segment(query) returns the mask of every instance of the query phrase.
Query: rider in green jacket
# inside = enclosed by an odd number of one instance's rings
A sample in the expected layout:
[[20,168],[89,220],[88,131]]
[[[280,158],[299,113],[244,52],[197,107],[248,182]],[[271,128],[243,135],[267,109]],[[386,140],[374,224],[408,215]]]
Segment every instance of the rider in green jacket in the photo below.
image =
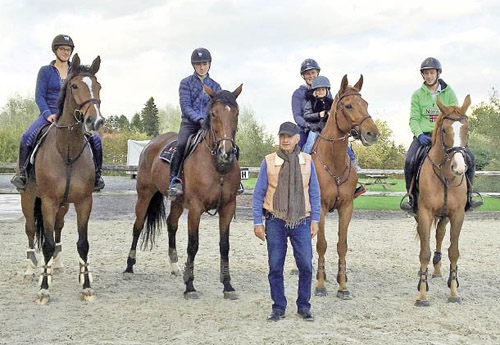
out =
[[[409,193],[411,182],[414,176],[414,168],[412,161],[422,145],[430,146],[432,133],[440,113],[436,103],[437,96],[445,106],[458,105],[456,94],[448,84],[439,78],[442,71],[441,65],[439,61],[432,57],[428,57],[421,63],[420,72],[424,80],[423,85],[412,94],[411,103],[411,110],[409,124],[414,137],[407,153],[404,168],[407,192]],[[474,155],[467,146],[467,163],[469,167],[466,174],[472,187],[475,173],[475,166]],[[413,200],[413,196],[408,194],[405,198],[409,198],[406,200],[403,199],[400,206],[402,210],[412,213],[416,211],[414,208],[415,204]],[[468,198],[466,210],[478,208],[482,205],[482,201],[472,199],[472,190],[471,186],[468,190]]]

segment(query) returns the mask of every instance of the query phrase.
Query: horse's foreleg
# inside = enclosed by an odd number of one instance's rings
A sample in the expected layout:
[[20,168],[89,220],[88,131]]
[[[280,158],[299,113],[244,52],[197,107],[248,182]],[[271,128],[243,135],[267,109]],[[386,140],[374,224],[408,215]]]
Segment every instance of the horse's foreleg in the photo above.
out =
[[352,218],[353,208],[352,204],[344,209],[339,209],[338,239],[337,245],[338,259],[338,266],[337,281],[339,286],[338,288],[337,297],[344,300],[348,300],[352,299],[352,295],[347,287],[347,271],[346,256],[348,248],[347,236],[348,232],[348,228],[351,218]]
[[88,223],[92,206],[92,196],[80,203],[74,205],[77,215],[78,238],[77,245],[77,250],[79,254],[79,283],[83,286],[82,296],[82,300],[87,301],[93,301],[95,297],[95,293],[91,287],[92,277],[89,267],[88,252],[89,252],[88,229]]
[[223,292],[225,299],[236,300],[238,296],[231,284],[231,280],[229,266],[229,253],[230,245],[229,241],[230,227],[230,223],[232,218],[235,213],[236,204],[236,200],[235,200],[219,210],[219,224],[220,240],[219,244],[220,250],[220,280],[224,287]]
[[423,209],[422,204],[420,204],[421,206],[418,211],[418,222],[417,229],[420,240],[420,248],[419,261],[420,259],[419,281],[417,287],[419,293],[415,305],[418,306],[428,306],[430,305],[427,298],[427,292],[429,288],[428,281],[428,264],[430,260],[431,253],[430,248],[430,231],[433,219],[431,212]]
[[459,295],[457,290],[459,286],[458,277],[458,266],[457,264],[459,256],[459,237],[463,223],[464,214],[463,213],[451,220],[450,231],[450,246],[448,250],[448,254],[450,262],[450,270],[448,282],[448,286],[450,289],[450,295],[447,301],[451,302],[461,304],[461,298]]
[[448,222],[447,218],[439,220],[437,225],[436,232],[436,248],[433,257],[433,268],[432,278],[441,277],[441,266],[442,246],[443,240],[446,233],[446,226]]
[[188,236],[187,257],[185,265],[183,274],[183,278],[186,288],[183,296],[187,299],[195,299],[199,298],[199,297],[194,287],[193,280],[194,282],[194,262],[199,246],[199,224],[201,215],[201,211],[194,212],[191,208],[188,215]]
[[65,204],[59,208],[56,218],[54,231],[55,235],[55,247],[53,257],[53,273],[56,274],[62,273],[64,270],[64,265],[62,261],[62,248],[61,233],[64,226],[64,218],[69,209],[69,204]]
[[170,212],[167,218],[167,227],[169,246],[169,255],[171,274],[177,276],[181,276],[181,271],[180,267],[178,263],[178,254],[176,248],[176,235],[178,228],[179,219],[183,212],[183,207],[182,203],[177,202],[173,201],[171,204]]
[[328,212],[323,209],[321,215],[319,225],[319,230],[317,236],[316,248],[318,255],[318,264],[316,276],[317,280],[315,291],[315,295],[320,296],[327,296],[326,282],[325,259],[325,255],[327,248],[327,242],[325,232],[325,213]]

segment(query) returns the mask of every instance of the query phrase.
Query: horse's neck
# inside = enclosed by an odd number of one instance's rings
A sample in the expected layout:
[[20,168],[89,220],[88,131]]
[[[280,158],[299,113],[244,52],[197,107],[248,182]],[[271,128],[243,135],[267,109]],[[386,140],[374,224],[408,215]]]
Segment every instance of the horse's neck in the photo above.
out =
[[56,134],[56,147],[61,154],[70,158],[73,158],[81,152],[84,141],[84,137],[83,124],[77,124],[73,115],[74,109],[67,110],[65,106],[62,116],[58,119],[57,126],[58,128]]
[[[337,125],[337,121],[336,116],[339,116],[339,114],[330,114],[330,115],[324,128],[321,133],[321,136],[325,139],[320,139],[317,150],[319,154],[323,156],[330,161],[336,162],[338,167],[343,166],[343,163],[346,159],[346,154],[348,142],[348,137],[347,133],[343,132]],[[336,105],[335,101],[331,109],[335,109]],[[337,163],[342,162],[342,165]]]

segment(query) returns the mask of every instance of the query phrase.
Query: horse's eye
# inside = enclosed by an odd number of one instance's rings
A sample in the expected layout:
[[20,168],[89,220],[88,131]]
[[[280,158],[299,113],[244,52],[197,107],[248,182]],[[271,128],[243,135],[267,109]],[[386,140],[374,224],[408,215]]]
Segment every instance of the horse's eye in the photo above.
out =
[[72,84],[71,87],[74,91],[75,90],[79,88],[78,87],[76,84]]
[[351,104],[349,104],[345,107],[348,109],[352,109],[353,108]]

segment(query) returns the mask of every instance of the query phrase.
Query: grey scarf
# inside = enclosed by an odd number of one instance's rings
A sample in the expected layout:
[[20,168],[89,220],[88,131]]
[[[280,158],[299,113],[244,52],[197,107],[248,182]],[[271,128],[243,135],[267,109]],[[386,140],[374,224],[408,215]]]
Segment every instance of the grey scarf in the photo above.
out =
[[278,184],[273,199],[273,212],[276,217],[285,221],[288,228],[294,228],[302,222],[306,218],[305,207],[305,201],[304,197],[302,176],[299,161],[300,148],[297,145],[292,153],[287,153],[279,149],[277,152],[278,157],[282,158],[284,162],[280,170],[278,178]]

